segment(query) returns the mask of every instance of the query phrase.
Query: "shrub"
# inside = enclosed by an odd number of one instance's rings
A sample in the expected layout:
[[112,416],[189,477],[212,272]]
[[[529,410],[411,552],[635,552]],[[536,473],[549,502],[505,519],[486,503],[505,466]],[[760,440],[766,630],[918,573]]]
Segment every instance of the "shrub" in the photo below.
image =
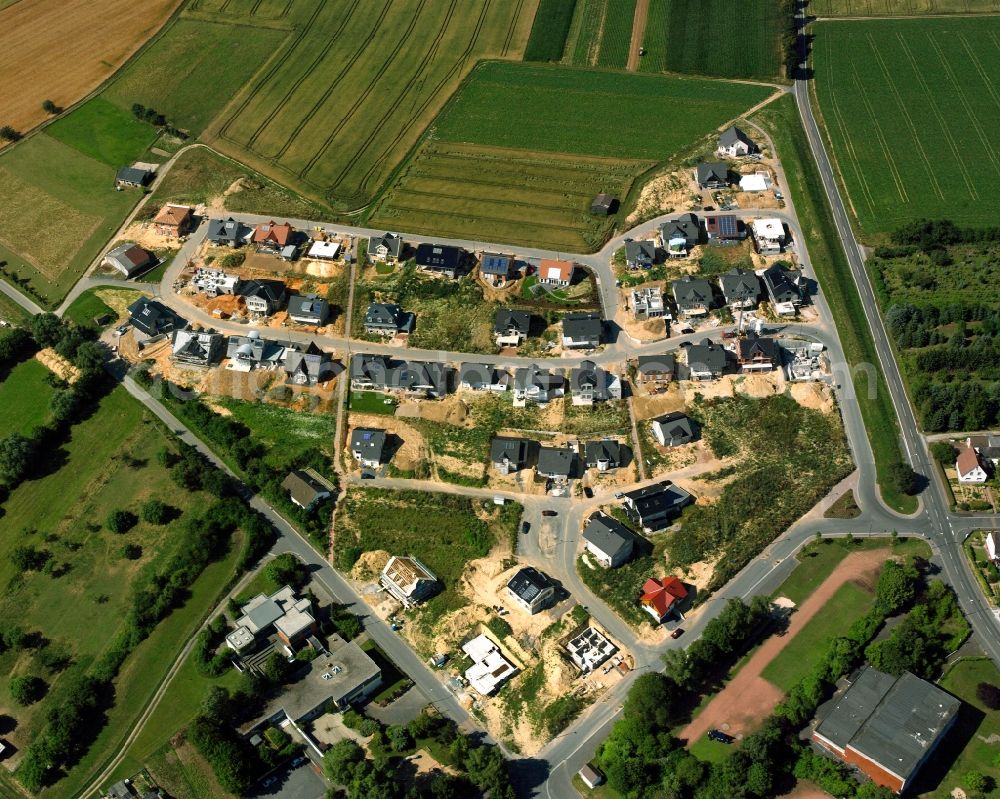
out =
[[979,700],[990,709],[996,710],[1000,709],[1000,688],[990,683],[980,682],[977,686],[976,691],[976,695]]
[[134,527],[137,521],[137,517],[129,511],[118,509],[111,512],[107,518],[106,523],[107,528],[112,532],[119,534],[127,532]]
[[48,687],[44,680],[34,675],[23,675],[12,679],[9,684],[9,688],[12,699],[20,706],[26,706],[35,703],[44,696]]
[[170,520],[171,511],[170,507],[158,499],[152,499],[143,504],[140,512],[143,521],[152,524],[161,525],[166,523]]
[[142,555],[142,547],[137,544],[132,543],[122,546],[121,553],[122,557],[129,560],[138,560]]

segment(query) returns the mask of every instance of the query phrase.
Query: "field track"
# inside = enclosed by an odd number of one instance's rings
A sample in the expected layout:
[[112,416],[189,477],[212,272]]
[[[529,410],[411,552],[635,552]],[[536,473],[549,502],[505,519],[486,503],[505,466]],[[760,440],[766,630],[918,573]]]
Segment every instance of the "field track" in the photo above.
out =
[[22,131],[29,130],[49,116],[41,108],[42,100],[49,99],[63,107],[71,105],[100,85],[158,30],[180,4],[180,0],[148,0],[139,4],[133,0],[32,0],[0,8],[0,95],[3,99],[3,123]]

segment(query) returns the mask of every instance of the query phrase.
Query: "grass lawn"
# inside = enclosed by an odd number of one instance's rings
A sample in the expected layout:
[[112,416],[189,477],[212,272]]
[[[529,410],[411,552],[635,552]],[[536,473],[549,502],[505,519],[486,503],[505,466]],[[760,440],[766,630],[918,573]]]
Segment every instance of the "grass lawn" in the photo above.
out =
[[395,664],[374,641],[366,640],[360,646],[375,662],[381,670],[382,676],[382,685],[378,693],[372,697],[372,701],[377,703],[392,696],[396,691],[400,690],[403,684],[412,682]]
[[137,119],[130,111],[113,104],[98,95],[64,117],[57,120],[45,129],[45,133],[72,147],[85,155],[115,168],[129,165],[146,151],[159,133],[154,126]]
[[849,628],[851,624],[869,610],[873,602],[873,594],[854,583],[848,581],[836,591],[826,608],[810,620],[785,646],[782,650],[763,670],[762,676],[777,687],[786,692],[813,670],[817,659],[825,653],[828,642]]
[[814,56],[816,96],[860,234],[869,243],[909,220],[949,218],[962,225],[994,225],[1000,197],[1000,158],[996,154],[992,134],[1000,123],[996,75],[1000,73],[999,18],[922,19],[822,22],[815,26]]
[[834,502],[824,513],[824,518],[833,518],[850,519],[858,517],[861,513],[861,509],[856,502],[853,491],[849,489]]
[[248,426],[252,430],[255,437],[269,447],[283,462],[292,455],[312,447],[318,447],[328,452],[332,451],[335,428],[335,417],[329,414],[309,413],[267,403],[244,401],[221,396],[212,401],[229,410],[234,418]]
[[351,391],[348,395],[348,409],[361,413],[388,415],[394,415],[397,405],[395,400],[388,403],[384,402],[389,397],[373,391],[361,392]]
[[[902,460],[898,421],[882,376],[875,365],[878,361],[870,331],[841,243],[836,234],[831,211],[822,187],[822,183],[800,121],[794,99],[790,96],[779,99],[754,116],[754,120],[768,129],[773,138],[784,167],[801,225],[807,238],[810,257],[834,318],[840,321],[838,332],[848,363],[853,367],[868,363],[877,375],[877,385],[870,387],[864,370],[855,372],[852,379],[874,456],[882,497],[891,508],[904,513],[913,513],[917,507],[917,498],[893,491],[888,482],[888,472],[891,465]],[[871,387],[874,398],[869,397]]]
[[118,317],[118,313],[106,300],[111,296],[115,297],[114,303],[126,306],[142,295],[140,291],[129,289],[116,289],[103,287],[89,289],[78,296],[66,309],[64,316],[78,325],[85,327],[96,328],[94,320],[109,314],[114,322]]
[[[5,294],[0,291],[0,319],[14,325],[25,324],[32,316],[20,305]],[[0,247],[0,262],[4,259],[4,250]]]
[[49,403],[54,391],[48,382],[51,372],[37,360],[32,358],[16,365],[10,372],[3,376],[0,385],[0,405],[3,409],[3,413],[0,417],[0,438],[15,432],[27,434],[37,426],[43,424],[49,418]]

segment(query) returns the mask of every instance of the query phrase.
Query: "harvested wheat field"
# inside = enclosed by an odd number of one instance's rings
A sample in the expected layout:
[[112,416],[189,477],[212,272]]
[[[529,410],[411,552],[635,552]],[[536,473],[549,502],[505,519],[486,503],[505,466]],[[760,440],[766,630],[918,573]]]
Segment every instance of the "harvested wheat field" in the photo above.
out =
[[61,108],[73,104],[105,81],[146,41],[161,27],[179,4],[181,0],[148,0],[138,3],[133,0],[26,0],[0,9],[0,97],[4,97],[3,122],[24,133],[48,117],[40,105],[48,98]]

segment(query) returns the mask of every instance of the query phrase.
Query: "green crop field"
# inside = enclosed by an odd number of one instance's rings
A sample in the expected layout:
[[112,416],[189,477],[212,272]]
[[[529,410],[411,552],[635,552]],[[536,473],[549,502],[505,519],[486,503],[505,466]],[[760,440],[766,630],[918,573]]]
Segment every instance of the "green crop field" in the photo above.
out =
[[867,16],[884,16],[926,14],[982,13],[1000,10],[1000,4],[994,0],[811,0],[807,9],[811,15],[822,17]]
[[0,405],[4,410],[0,422],[0,438],[16,432],[27,435],[37,426],[44,423],[49,415],[49,402],[54,391],[47,381],[51,373],[45,366],[35,359],[30,359],[15,366],[0,382]]
[[410,149],[478,58],[521,56],[536,5],[530,0],[502,3],[479,0],[385,0],[365,4],[357,0],[304,1],[312,13],[299,24],[280,61],[273,63],[242,95],[217,126],[217,145],[271,176],[343,209],[367,204]]
[[606,13],[609,0],[577,0],[571,26],[568,33],[562,61],[567,64],[587,66],[596,64],[600,49],[602,25]]
[[524,54],[524,59],[528,61],[558,61],[563,54],[568,33],[574,19],[574,13],[579,13],[578,7],[587,0],[539,0]]
[[1000,196],[1000,158],[992,138],[1000,119],[1000,17],[946,19],[824,22],[817,25],[814,49],[817,99],[861,237],[869,239],[897,228],[903,222],[925,217],[950,219],[961,225],[995,225]]
[[640,60],[640,71],[666,71],[734,78],[772,78],[780,76],[782,71],[781,34],[787,26],[786,13],[780,0],[743,0],[735,12],[732,0],[651,0],[643,42],[646,53]]
[[135,118],[130,111],[120,108],[100,96],[92,99],[68,115],[56,121],[45,129],[46,133],[90,157],[115,168],[130,164],[146,151],[156,136],[156,128]]
[[603,21],[603,28],[599,53],[597,61],[598,65],[606,67],[623,68],[627,65],[630,46],[633,22],[636,8],[636,0],[608,0],[607,11]]

